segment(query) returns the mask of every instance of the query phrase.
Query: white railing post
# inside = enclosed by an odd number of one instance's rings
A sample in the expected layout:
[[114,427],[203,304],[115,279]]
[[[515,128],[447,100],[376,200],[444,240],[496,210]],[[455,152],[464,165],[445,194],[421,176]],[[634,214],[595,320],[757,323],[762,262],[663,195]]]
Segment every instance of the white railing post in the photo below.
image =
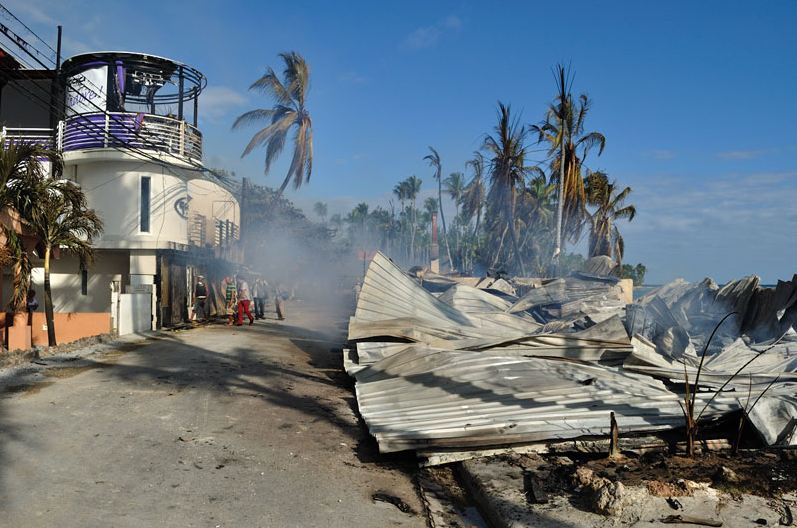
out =
[[56,140],[56,150],[60,152],[63,150],[63,143],[64,129],[65,125],[63,120],[59,120],[57,127]]
[[105,116],[105,122],[104,147],[107,148],[108,146],[109,131],[110,123],[110,115],[106,111]]
[[179,152],[181,156],[185,157],[185,122],[180,120],[179,133]]

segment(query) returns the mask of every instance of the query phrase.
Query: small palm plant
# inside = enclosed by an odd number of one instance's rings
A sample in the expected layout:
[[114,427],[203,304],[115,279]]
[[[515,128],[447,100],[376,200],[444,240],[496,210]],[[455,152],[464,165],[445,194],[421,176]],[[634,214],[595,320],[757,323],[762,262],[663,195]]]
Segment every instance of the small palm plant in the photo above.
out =
[[24,182],[25,192],[29,198],[28,202],[20,205],[19,210],[22,216],[40,240],[44,248],[44,275],[45,309],[47,324],[49,347],[57,344],[55,331],[50,273],[53,253],[56,248],[66,251],[78,257],[82,263],[91,262],[93,258],[92,240],[102,232],[102,222],[94,210],[87,207],[86,198],[81,189],[74,182],[52,178],[30,177]]
[[[7,144],[0,143],[0,209],[14,219],[19,219],[19,211],[33,205],[36,198],[27,190],[26,183],[48,177],[41,160],[52,160],[53,171],[58,171],[61,166],[56,154],[32,143],[18,143],[12,142]],[[23,237],[10,225],[3,223],[2,234],[6,244],[0,249],[0,265],[11,265],[13,272],[13,291],[8,308],[15,312],[23,310],[29,289],[32,266],[28,249],[25,245]]]

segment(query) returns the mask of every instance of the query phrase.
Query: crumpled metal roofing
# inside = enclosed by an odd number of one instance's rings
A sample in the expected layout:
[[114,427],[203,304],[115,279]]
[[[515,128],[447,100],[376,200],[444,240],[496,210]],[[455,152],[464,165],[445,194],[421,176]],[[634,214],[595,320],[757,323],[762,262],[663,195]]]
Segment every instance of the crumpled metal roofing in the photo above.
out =
[[[743,282],[719,288],[711,284],[665,286],[660,296],[648,297],[625,318],[624,310],[592,318],[587,300],[594,300],[597,308],[618,303],[614,280],[578,276],[545,284],[516,301],[457,283],[436,297],[379,252],[369,266],[349,328],[350,348],[344,358],[347,371],[355,377],[358,408],[382,452],[410,449],[474,448],[602,435],[609,430],[609,413],[614,412],[622,432],[649,432],[683,426],[681,383],[685,369],[693,381],[697,365],[694,347],[706,341],[706,330],[717,317],[717,301],[744,309],[757,302],[771,312],[773,306],[779,307],[775,323],[759,309],[746,312],[769,321],[770,328],[783,326],[794,305],[788,304],[794,290],[784,286],[772,297]],[[703,418],[716,418],[749,405],[767,391],[749,417],[767,442],[793,442],[797,403],[797,337],[785,339],[759,358],[712,401]],[[721,345],[712,348],[700,378],[702,388],[717,390],[747,359],[760,352],[738,337],[738,328],[720,336]],[[532,321],[527,309],[550,317],[558,311],[565,316],[542,325]],[[697,407],[701,408],[716,392],[698,392]],[[577,310],[561,309],[577,303]]]
[[[622,432],[648,432],[671,428],[683,423],[680,396],[667,389],[662,382],[651,377],[614,368],[527,357],[511,357],[494,353],[438,350],[418,345],[408,345],[404,350],[378,362],[355,374],[357,399],[360,412],[383,453],[408,449],[487,446],[609,434],[610,413],[614,412]],[[715,399],[705,417],[715,417],[739,408],[735,396]],[[699,402],[706,402],[708,397],[700,397]]]

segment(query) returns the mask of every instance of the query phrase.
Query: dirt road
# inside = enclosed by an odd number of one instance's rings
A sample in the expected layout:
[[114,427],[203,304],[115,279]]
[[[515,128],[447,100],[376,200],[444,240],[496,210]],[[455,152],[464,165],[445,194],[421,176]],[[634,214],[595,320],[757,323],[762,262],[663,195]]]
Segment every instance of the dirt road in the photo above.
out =
[[[374,443],[363,431],[355,416],[349,381],[340,369],[340,354],[331,350],[341,345],[345,319],[324,308],[290,307],[288,322],[261,321],[250,327],[213,326],[159,336],[121,353],[57,363],[44,369],[45,381],[8,388],[0,397],[0,526],[127,527],[158,526],[195,527],[426,526],[411,478],[412,465],[402,458],[386,459],[376,456]],[[371,500],[378,491],[402,497],[417,513],[404,513],[391,504]]]

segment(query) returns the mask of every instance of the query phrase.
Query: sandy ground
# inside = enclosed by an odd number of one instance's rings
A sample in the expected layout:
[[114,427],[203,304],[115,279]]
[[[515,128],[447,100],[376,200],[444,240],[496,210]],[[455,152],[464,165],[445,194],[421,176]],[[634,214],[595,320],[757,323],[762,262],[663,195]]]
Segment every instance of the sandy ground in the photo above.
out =
[[[113,352],[81,358],[46,358],[38,371],[24,382],[5,379],[0,396],[0,525],[20,527],[59,526],[63,527],[194,526],[202,527],[425,526],[425,517],[412,480],[413,465],[410,459],[378,457],[374,444],[357,421],[349,379],[341,372],[338,348],[344,336],[345,314],[303,303],[291,305],[287,322],[261,321],[250,327],[211,326],[157,337]],[[391,504],[371,500],[378,491],[402,498],[416,513],[404,513]]]

